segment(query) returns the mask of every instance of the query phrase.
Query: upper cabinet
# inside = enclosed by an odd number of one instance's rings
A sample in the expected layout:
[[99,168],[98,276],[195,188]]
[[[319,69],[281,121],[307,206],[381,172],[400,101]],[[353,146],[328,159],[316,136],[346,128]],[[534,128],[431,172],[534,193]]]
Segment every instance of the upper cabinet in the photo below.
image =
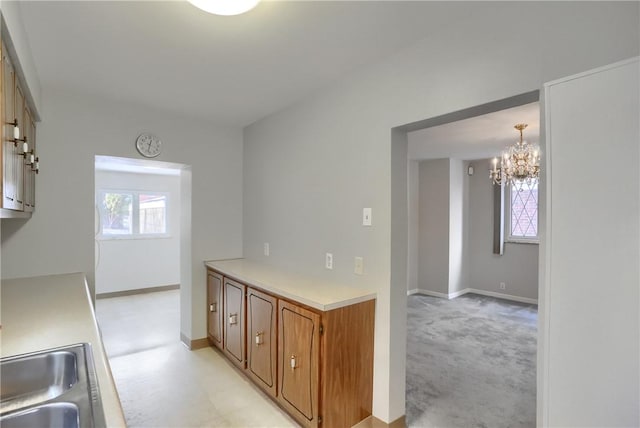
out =
[[15,67],[15,61],[10,55],[4,39],[1,44],[0,89],[0,104],[2,127],[2,150],[0,151],[1,189],[0,217],[4,218],[17,217],[28,218],[35,209],[35,185],[39,164],[36,152],[35,139],[36,132],[35,117],[26,96],[27,92],[17,71],[20,67]]

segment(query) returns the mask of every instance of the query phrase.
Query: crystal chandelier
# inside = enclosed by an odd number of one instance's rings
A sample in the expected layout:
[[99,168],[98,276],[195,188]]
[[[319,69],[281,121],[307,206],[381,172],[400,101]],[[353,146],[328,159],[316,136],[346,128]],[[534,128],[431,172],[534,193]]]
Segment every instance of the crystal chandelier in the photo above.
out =
[[517,181],[525,181],[530,184],[538,180],[540,167],[539,164],[540,158],[538,146],[534,146],[523,140],[523,131],[527,126],[527,124],[517,124],[513,127],[520,132],[520,140],[503,152],[500,158],[500,164],[498,168],[498,158],[494,158],[490,174],[493,184],[499,185],[504,184],[511,184]]

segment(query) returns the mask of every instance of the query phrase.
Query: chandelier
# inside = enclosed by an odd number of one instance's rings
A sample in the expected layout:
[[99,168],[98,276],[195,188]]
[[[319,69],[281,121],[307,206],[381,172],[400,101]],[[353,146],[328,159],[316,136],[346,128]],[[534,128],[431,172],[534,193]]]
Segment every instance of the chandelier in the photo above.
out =
[[527,124],[517,124],[513,127],[520,132],[520,140],[505,150],[500,158],[500,164],[498,167],[498,158],[493,158],[492,168],[489,172],[493,183],[497,185],[506,184],[513,184],[517,181],[525,181],[529,184],[538,180],[540,167],[539,164],[540,158],[538,146],[534,146],[523,140],[523,131],[527,126]]

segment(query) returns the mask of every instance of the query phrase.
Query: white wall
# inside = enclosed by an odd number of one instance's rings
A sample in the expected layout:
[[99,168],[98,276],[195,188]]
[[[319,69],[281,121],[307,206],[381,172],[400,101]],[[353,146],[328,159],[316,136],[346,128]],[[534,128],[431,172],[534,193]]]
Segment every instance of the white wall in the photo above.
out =
[[[538,298],[538,274],[539,246],[535,244],[505,243],[504,255],[493,254],[493,185],[488,176],[489,165],[490,159],[482,159],[469,162],[474,166],[475,172],[473,176],[468,177],[469,189],[469,229],[468,246],[469,268],[469,283],[468,287],[486,291],[505,294],[534,300]],[[502,291],[499,287],[500,282],[505,282],[506,289]]]
[[191,339],[206,337],[206,315],[202,308],[206,298],[206,289],[204,260],[242,256],[242,135],[240,129],[218,126],[160,111],[46,87],[43,96],[43,120],[38,129],[38,144],[41,167],[36,186],[37,209],[30,220],[22,222],[2,221],[2,278],[9,278],[69,272],[86,272],[93,292],[94,282],[94,156],[99,155],[139,158],[134,146],[135,139],[142,132],[153,132],[163,140],[163,153],[157,159],[191,166],[192,182],[192,211],[181,210],[192,228],[181,228],[183,234],[192,230],[190,245],[191,265],[181,272],[192,277],[181,280],[182,333]]
[[[547,198],[547,240],[548,244],[545,291],[549,322],[543,335],[547,352],[543,361],[547,368],[547,411],[542,422],[545,426],[640,426],[640,262],[640,175],[637,168],[640,155],[640,68],[637,59],[625,65],[554,83],[547,87],[547,151],[549,190]],[[600,173],[611,165],[614,173]]]
[[408,276],[407,287],[407,291],[417,290],[419,287],[418,271],[419,267],[419,183],[419,162],[414,160],[409,160],[408,164],[408,243],[409,241],[408,249],[407,278]]
[[[404,414],[404,394],[389,394],[404,387],[404,341],[406,325],[393,316],[402,312],[406,303],[406,284],[399,288],[392,285],[392,180],[390,128],[538,89],[547,81],[638,54],[638,3],[510,2],[469,2],[467,13],[436,38],[428,38],[365,70],[356,70],[350,76],[304,101],[244,128],[244,252],[247,257],[319,277],[342,281],[355,287],[366,286],[378,291],[376,307],[376,346],[374,360],[374,416],[389,422]],[[372,207],[374,225],[368,229],[360,226],[362,207]],[[354,255],[364,256],[365,276],[355,276],[352,267]],[[323,267],[324,252],[334,252],[335,268],[330,272]],[[262,244],[270,241],[272,250],[269,259],[262,256]],[[404,183],[407,187],[405,160]],[[406,258],[404,262],[401,267],[406,273]]]
[[448,293],[455,293],[467,288],[467,277],[466,279],[467,268],[465,264],[465,236],[466,224],[464,223],[465,217],[465,165],[463,161],[458,159],[449,159],[449,220],[448,225],[449,233],[449,249],[448,266],[449,272]]
[[96,293],[108,293],[180,284],[180,176],[120,172],[96,170],[95,177],[96,195],[101,190],[130,190],[162,192],[167,194],[167,216],[168,236],[160,238],[112,239],[98,239],[98,248],[96,256]]
[[450,248],[450,159],[434,159],[420,162],[419,171],[419,221],[418,234],[419,238],[418,251],[418,289],[431,291],[448,295],[450,272],[449,266]]

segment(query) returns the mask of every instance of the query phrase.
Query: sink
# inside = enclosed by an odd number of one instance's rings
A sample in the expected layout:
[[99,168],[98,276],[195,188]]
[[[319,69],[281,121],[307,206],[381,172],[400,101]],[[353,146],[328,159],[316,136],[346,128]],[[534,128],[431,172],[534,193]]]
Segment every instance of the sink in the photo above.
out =
[[84,343],[9,357],[0,360],[0,424],[1,428],[22,427],[56,428],[101,427],[106,426],[91,347],[89,343]]
[[58,397],[76,384],[78,379],[76,354],[68,351],[54,351],[20,358],[14,358],[2,362],[0,369],[1,388],[0,393],[0,414],[13,409],[22,408]]
[[21,428],[52,427],[79,428],[79,410],[77,406],[71,403],[50,403],[29,408],[26,410],[19,411],[2,418],[2,428]]

